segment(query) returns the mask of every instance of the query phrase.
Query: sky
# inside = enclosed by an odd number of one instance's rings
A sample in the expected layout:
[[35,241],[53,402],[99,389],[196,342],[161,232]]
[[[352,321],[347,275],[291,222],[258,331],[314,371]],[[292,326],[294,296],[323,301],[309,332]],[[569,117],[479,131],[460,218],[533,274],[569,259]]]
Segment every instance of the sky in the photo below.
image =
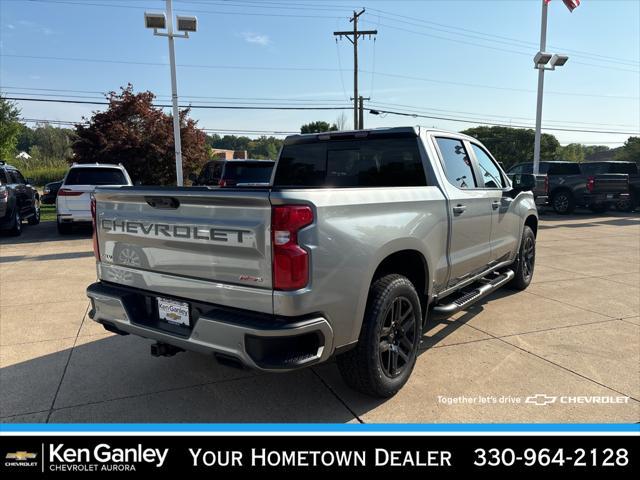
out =
[[[539,48],[541,0],[426,0],[404,1],[360,0],[173,0],[174,14],[198,16],[198,31],[186,39],[175,39],[179,103],[186,105],[344,107],[344,110],[241,110],[193,108],[191,115],[201,127],[221,132],[296,132],[303,123],[319,120],[335,123],[341,115],[347,129],[354,125],[350,98],[353,94],[353,46],[345,39],[336,42],[333,31],[351,29],[350,15],[364,7],[358,28],[378,30],[377,37],[360,41],[360,94],[372,98],[366,103],[365,127],[417,125],[457,131],[485,122],[512,125],[535,125],[537,75],[532,59]],[[131,83],[136,91],[149,90],[158,95],[158,103],[169,103],[171,89],[167,40],[144,28],[143,13],[165,10],[165,0],[0,0],[0,90],[5,96],[101,102],[101,94]],[[550,1],[547,52],[568,54],[570,60],[562,67],[545,73],[543,131],[554,134],[562,143],[606,144],[614,148],[640,129],[640,0],[585,0],[571,13],[560,0]],[[74,122],[104,107],[97,105],[21,101],[22,118]],[[367,113],[370,109],[423,115],[431,118]]]

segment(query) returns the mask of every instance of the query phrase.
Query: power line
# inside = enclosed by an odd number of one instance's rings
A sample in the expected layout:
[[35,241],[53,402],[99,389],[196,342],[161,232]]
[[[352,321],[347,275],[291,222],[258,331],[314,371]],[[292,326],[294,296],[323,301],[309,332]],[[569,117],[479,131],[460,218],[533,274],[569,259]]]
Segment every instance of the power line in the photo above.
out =
[[[498,51],[510,53],[530,57],[532,53],[488,45],[483,45],[476,42],[465,40],[449,38],[438,35],[412,30],[401,27],[380,23],[380,26],[415,34],[432,38],[449,41],[466,45]],[[640,71],[612,66],[607,66],[578,61],[572,61],[572,63],[597,68],[602,68],[633,73],[638,74]]]
[[[535,90],[519,88],[471,83],[421,77],[376,71],[375,75],[393,78],[401,78],[439,84],[460,86],[518,92],[535,93]],[[165,63],[157,62],[134,61],[69,57],[52,57],[32,55],[24,55],[0,53],[0,57],[19,58],[24,58],[40,60],[66,61],[75,62],[119,64],[151,66],[169,66]],[[178,64],[179,67],[213,69],[273,71],[314,71],[335,72],[339,69],[323,67],[294,67],[280,66],[276,67],[266,66],[213,65],[197,64]],[[620,95],[607,95],[573,92],[546,91],[545,94],[553,94],[567,96],[577,96],[612,99],[625,99],[638,100],[639,97]],[[367,70],[359,70],[360,73],[372,73]]]
[[[379,114],[387,114],[418,118],[423,118],[450,121],[464,123],[493,126],[497,126],[513,128],[533,129],[534,127],[530,125],[526,125],[510,124],[490,122],[470,119],[446,117],[442,116],[424,115],[420,114],[386,110],[374,109],[370,109],[370,113]],[[608,134],[638,135],[638,132],[608,131],[585,129],[575,129],[556,127],[543,127],[544,130],[571,132]]]
[[[458,26],[449,25],[394,13],[374,8],[370,8],[371,11],[378,12],[382,14],[401,18],[406,20],[400,20],[384,17],[390,20],[412,25],[417,26],[421,25],[412,22],[419,22],[423,24],[433,25],[446,28],[469,33],[486,37],[491,37],[499,39],[522,44],[524,46],[536,48],[538,45],[534,42],[517,39],[516,38],[487,33]],[[638,61],[605,55],[573,49],[569,49],[552,45],[553,48],[569,53],[577,54],[583,56],[594,57],[598,57],[636,65],[640,63]],[[425,28],[434,28],[432,27],[422,27]],[[470,37],[474,39],[479,37]]]
[[[531,48],[535,43],[510,37],[486,33],[457,26],[444,24],[406,16],[378,9],[370,8],[371,11],[379,12],[378,16],[390,21],[464,37],[478,39],[484,41]],[[333,5],[322,7],[291,3],[273,2],[220,2],[206,2],[184,1],[185,4],[203,5],[212,5],[247,8],[286,10],[325,11],[335,11],[339,8],[352,8],[348,6]],[[285,17],[302,18],[329,18],[336,19],[345,18],[343,16],[256,13],[246,12],[233,12],[209,10],[196,10],[190,9],[190,12],[219,15],[239,15]],[[575,56],[579,56],[606,63],[615,63],[623,65],[634,66],[640,65],[640,63],[627,59],[578,50],[556,47]],[[144,9],[149,7],[144,7],[129,5],[117,5],[100,3],[78,2],[59,0],[29,0],[33,2],[48,4],[59,4],[113,8]],[[463,43],[473,46],[497,50],[524,55],[528,53],[488,46],[446,37],[434,36],[440,39]],[[575,61],[571,63],[600,68],[615,68],[584,62]],[[411,33],[432,36],[424,33],[385,24],[389,28],[393,28]],[[638,73],[637,70],[632,70],[617,68],[617,70]]]
[[[320,111],[325,110],[351,110],[353,106],[270,106],[258,105],[250,106],[228,105],[197,105],[190,104],[186,105],[180,105],[180,108],[201,109],[219,109],[242,110],[316,110]],[[63,100],[63,99],[13,97],[8,96],[4,98],[8,100],[19,101],[44,102],[53,103],[79,104],[94,105],[109,105],[110,103],[106,101]],[[169,108],[173,106],[167,104],[154,104],[155,107],[164,108]]]
[[[388,110],[370,109],[370,113],[373,111],[379,114],[390,114],[418,118],[424,118],[475,124],[481,125],[500,126],[515,128],[533,128],[532,126],[526,125],[519,125],[491,122],[473,119],[459,118],[440,116],[426,115]],[[353,107],[324,107],[320,106],[310,107],[296,107],[252,106],[186,105],[180,108],[205,109],[257,110],[349,110]],[[5,97],[6,99],[16,101],[50,102],[54,103],[77,104],[100,105],[109,105],[109,102],[104,102],[73,100],[49,99],[22,98],[16,97]],[[545,130],[574,132],[589,133],[612,134],[637,135],[637,132],[615,131],[609,131],[586,129],[575,129],[556,127],[544,127]],[[167,108],[171,105],[163,104],[157,104],[153,106],[160,108]]]
[[[470,116],[476,116],[488,118],[499,118],[513,120],[533,120],[532,118],[515,115],[503,115],[473,112],[412,105],[380,101],[368,104],[374,107],[387,108],[399,107],[403,110],[410,110],[419,113],[427,113],[438,112],[448,114],[460,114]],[[227,100],[235,100],[246,104],[254,101],[283,102],[287,103],[291,102],[310,103],[314,102],[331,103],[337,103],[345,101],[344,99],[299,99],[276,97],[222,97],[191,95],[181,95],[181,98]],[[104,91],[43,88],[36,88],[12,86],[0,86],[0,89],[27,90],[50,92],[87,93],[104,95]],[[593,122],[587,122],[575,120],[559,119],[546,119],[546,123],[561,123],[566,124],[625,127],[638,127],[634,124],[624,124]],[[12,90],[11,95],[35,95],[61,97],[83,98],[82,96],[66,95],[54,95],[46,93],[17,92]],[[156,97],[163,100],[171,96],[160,94]],[[86,98],[101,99],[104,97],[87,97]]]

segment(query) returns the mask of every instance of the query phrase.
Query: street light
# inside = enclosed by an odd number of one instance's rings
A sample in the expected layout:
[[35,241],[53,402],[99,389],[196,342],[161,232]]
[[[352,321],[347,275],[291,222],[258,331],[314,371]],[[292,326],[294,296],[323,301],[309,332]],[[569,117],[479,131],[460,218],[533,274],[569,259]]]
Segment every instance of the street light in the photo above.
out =
[[[185,33],[179,34],[174,33],[173,23],[172,0],[166,0],[166,12],[145,12],[144,16],[145,20],[145,27],[154,30],[154,35],[168,37],[171,77],[173,122],[176,165],[176,176],[177,186],[183,186],[182,155],[181,149],[180,122],[178,104],[176,70],[174,44],[174,38],[189,38],[189,32],[197,32],[197,18],[192,16],[176,16],[177,30]],[[167,32],[158,32],[163,29]]]
[[546,52],[546,43],[547,23],[548,1],[542,0],[542,7],[541,34],[540,45],[540,49],[534,57],[534,68],[538,69],[538,80],[535,135],[534,146],[533,174],[539,174],[541,134],[541,127],[542,107],[544,80],[544,74],[545,70],[555,70],[555,68],[563,66],[568,60],[568,56]]

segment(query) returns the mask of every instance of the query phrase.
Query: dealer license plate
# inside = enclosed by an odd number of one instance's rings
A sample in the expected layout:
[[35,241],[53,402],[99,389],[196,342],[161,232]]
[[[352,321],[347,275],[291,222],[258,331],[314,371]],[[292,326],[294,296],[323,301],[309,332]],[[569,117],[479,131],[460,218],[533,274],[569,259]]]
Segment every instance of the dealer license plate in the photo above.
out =
[[189,303],[180,302],[173,300],[157,297],[159,318],[172,324],[190,326]]

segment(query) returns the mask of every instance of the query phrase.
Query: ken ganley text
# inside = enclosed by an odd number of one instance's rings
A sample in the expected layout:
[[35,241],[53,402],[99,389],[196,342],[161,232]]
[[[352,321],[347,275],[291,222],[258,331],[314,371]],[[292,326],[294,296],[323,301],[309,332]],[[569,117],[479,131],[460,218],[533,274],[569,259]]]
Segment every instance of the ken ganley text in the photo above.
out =
[[376,448],[370,451],[360,450],[271,450],[263,448],[255,448],[248,452],[237,450],[222,450],[218,451],[189,448],[193,467],[315,467],[366,466],[370,465],[392,467],[450,467],[452,454],[448,451],[418,450],[410,451],[392,450],[381,448]]

